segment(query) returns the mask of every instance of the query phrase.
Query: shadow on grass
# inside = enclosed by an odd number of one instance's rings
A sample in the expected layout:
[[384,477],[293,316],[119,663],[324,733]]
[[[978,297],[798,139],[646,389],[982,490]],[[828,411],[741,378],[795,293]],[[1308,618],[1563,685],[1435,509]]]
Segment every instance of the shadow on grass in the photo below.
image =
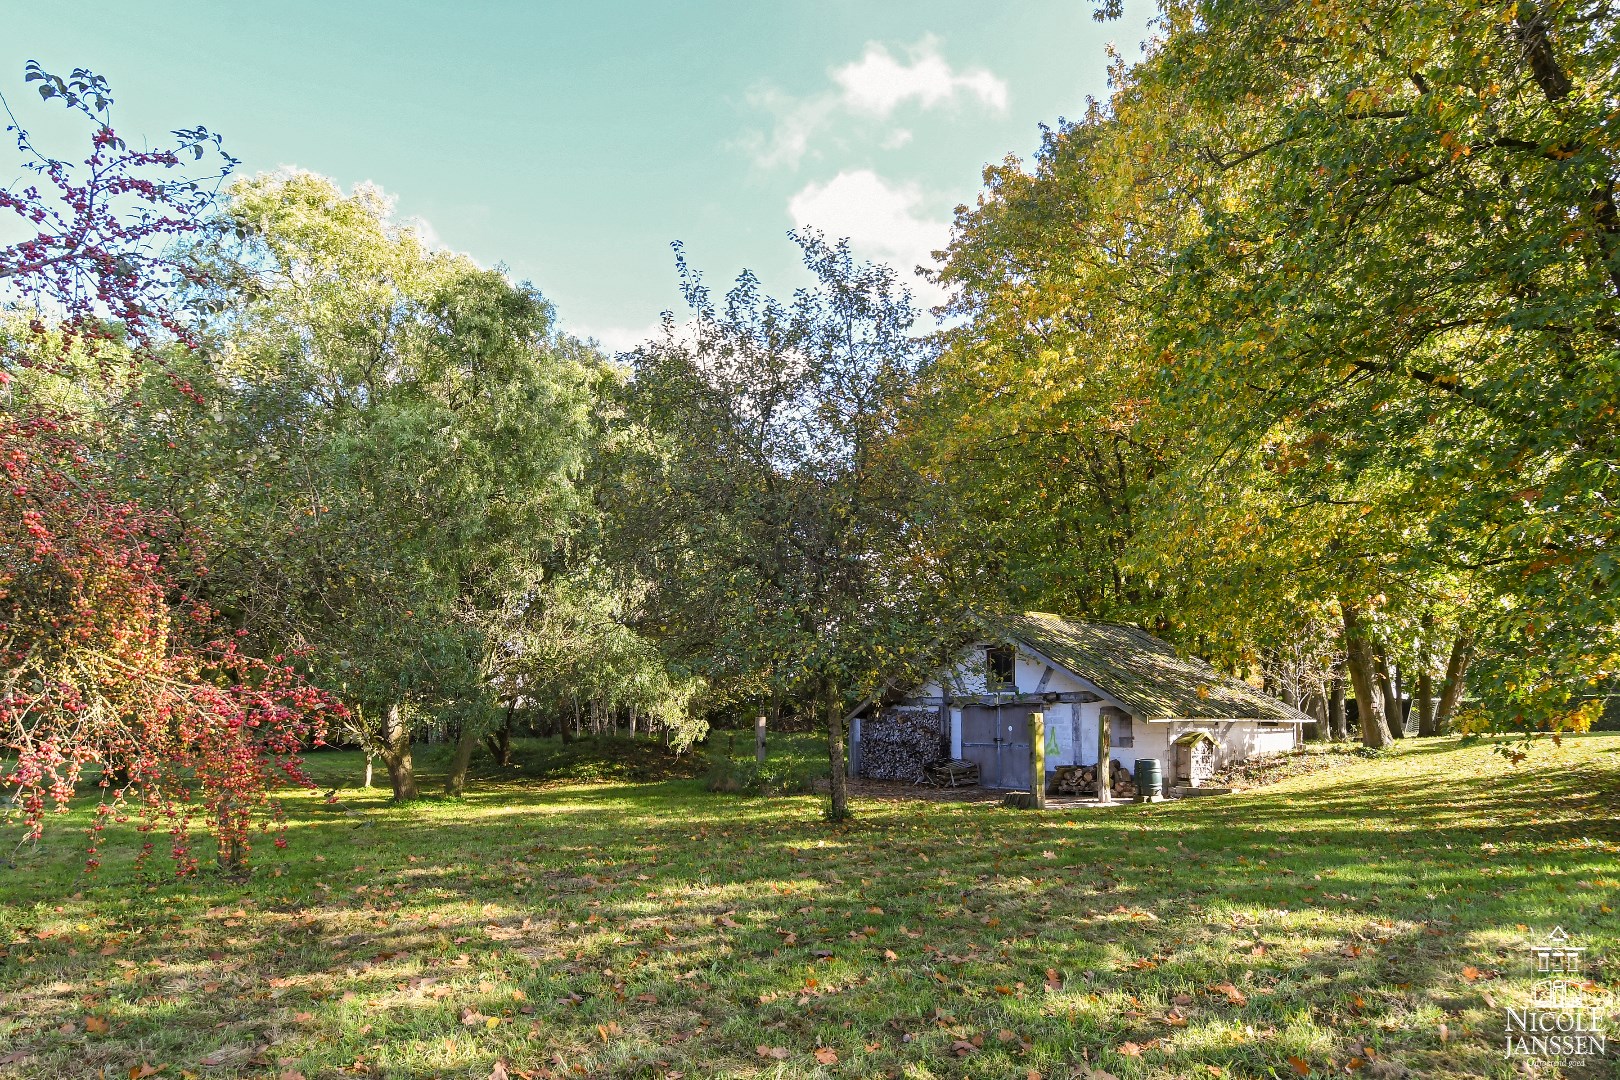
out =
[[[1017,1040],[972,1052],[981,1073],[1089,1059],[1129,1075],[1117,1048],[1132,1043],[1169,1076],[1209,1062],[1245,1076],[1292,1053],[1323,1062],[1354,1039],[1374,1039],[1423,1075],[1468,1074],[1491,1049],[1475,1039],[1440,1044],[1436,1022],[1481,1014],[1495,971],[1511,968],[1504,933],[1555,918],[1593,941],[1609,936],[1596,911],[1613,886],[1572,892],[1561,879],[1613,874],[1616,825],[1608,814],[1620,777],[1585,760],[1559,774],[1449,769],[1455,747],[1405,747],[1400,757],[1236,796],[1060,817],[961,803],[866,803],[851,827],[826,827],[816,799],[759,800],[702,795],[693,781],[614,787],[487,785],[458,800],[353,803],[354,816],[303,797],[290,805],[295,851],[270,854],[249,883],[210,878],[125,897],[103,914],[125,939],[105,958],[72,931],[40,939],[69,897],[5,915],[14,943],[0,972],[0,1001],[29,1022],[7,1034],[48,1069],[113,1068],[138,1051],[193,1069],[214,1046],[270,1045],[292,1051],[310,1076],[360,1055],[373,1076],[473,1075],[441,1059],[451,1043],[468,1059],[549,1062],[554,1054],[594,1075],[651,1075],[662,1067],[747,1072],[756,1042],[806,1048],[839,1042],[872,1073],[923,1063],[937,1075],[967,1068],[947,1048],[959,1038],[1007,1029]],[[117,1043],[56,1028],[83,1015],[96,982]],[[118,896],[115,878],[86,891],[90,909]],[[170,937],[169,928],[203,928],[198,940]],[[495,1026],[464,1023],[469,1007]],[[1558,848],[1576,836],[1598,848]]]

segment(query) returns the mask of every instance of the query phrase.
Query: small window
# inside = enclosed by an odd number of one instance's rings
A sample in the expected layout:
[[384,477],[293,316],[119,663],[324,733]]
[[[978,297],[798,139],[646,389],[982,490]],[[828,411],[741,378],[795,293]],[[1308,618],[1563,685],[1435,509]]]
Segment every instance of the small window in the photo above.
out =
[[1111,718],[1110,725],[1110,744],[1115,747],[1124,748],[1134,748],[1134,737],[1132,719],[1128,714],[1115,713]]
[[987,647],[986,652],[986,677],[987,687],[992,690],[1015,688],[1015,661],[1013,649],[1009,647]]

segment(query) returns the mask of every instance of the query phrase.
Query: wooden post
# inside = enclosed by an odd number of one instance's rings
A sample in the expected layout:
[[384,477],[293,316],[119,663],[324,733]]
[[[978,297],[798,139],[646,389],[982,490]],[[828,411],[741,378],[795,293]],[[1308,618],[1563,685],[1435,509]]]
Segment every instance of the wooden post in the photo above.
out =
[[765,715],[759,715],[756,719],[755,731],[756,735],[756,744],[755,751],[756,761],[760,764],[764,764],[766,757],[766,719]]
[[1031,713],[1029,723],[1031,780],[1030,781],[1034,809],[1045,809],[1046,804],[1045,759],[1044,745],[1045,741],[1045,731],[1044,712],[1037,710]]
[[1111,803],[1111,753],[1110,730],[1112,707],[1103,707],[1098,714],[1098,749],[1097,778],[1098,798],[1101,803]]

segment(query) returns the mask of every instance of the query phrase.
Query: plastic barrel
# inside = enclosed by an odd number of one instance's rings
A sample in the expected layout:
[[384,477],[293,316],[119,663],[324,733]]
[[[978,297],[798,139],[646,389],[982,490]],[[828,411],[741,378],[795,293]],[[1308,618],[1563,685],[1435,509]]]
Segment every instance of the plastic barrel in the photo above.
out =
[[1160,762],[1157,758],[1138,758],[1135,763],[1135,782],[1139,797],[1155,798],[1162,795],[1162,774]]

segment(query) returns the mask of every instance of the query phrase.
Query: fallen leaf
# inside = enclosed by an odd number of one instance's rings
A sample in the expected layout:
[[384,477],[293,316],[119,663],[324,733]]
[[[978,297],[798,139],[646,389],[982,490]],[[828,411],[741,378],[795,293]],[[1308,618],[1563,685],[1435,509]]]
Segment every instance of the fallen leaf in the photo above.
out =
[[101,1034],[105,1034],[109,1029],[109,1025],[107,1020],[103,1018],[94,1016],[87,1016],[85,1020],[85,1029],[88,1033]]
[[1461,973],[1463,978],[1468,981],[1475,981],[1481,977],[1481,971],[1476,967],[1470,965],[1463,968]]
[[965,1057],[979,1051],[979,1047],[974,1045],[972,1042],[964,1039],[958,1039],[953,1041],[950,1047],[950,1052],[959,1057]]
[[779,1060],[784,1060],[789,1056],[789,1052],[786,1048],[780,1047],[769,1047],[759,1044],[756,1048],[757,1055],[763,1058]]
[[1300,1076],[1308,1076],[1311,1070],[1309,1064],[1297,1056],[1289,1056],[1286,1060],[1288,1064],[1295,1073]]
[[886,962],[894,962],[899,959],[898,955],[891,949],[885,949],[883,952],[883,956]]
[[1132,1057],[1141,1057],[1143,1048],[1138,1044],[1131,1041],[1126,1041],[1116,1048],[1117,1052],[1123,1056]]
[[821,1047],[815,1051],[814,1056],[818,1063],[825,1065],[835,1064],[839,1061],[839,1057],[836,1051],[829,1047]]
[[497,1061],[493,1068],[488,1080],[509,1080],[509,1074],[503,1062]]

